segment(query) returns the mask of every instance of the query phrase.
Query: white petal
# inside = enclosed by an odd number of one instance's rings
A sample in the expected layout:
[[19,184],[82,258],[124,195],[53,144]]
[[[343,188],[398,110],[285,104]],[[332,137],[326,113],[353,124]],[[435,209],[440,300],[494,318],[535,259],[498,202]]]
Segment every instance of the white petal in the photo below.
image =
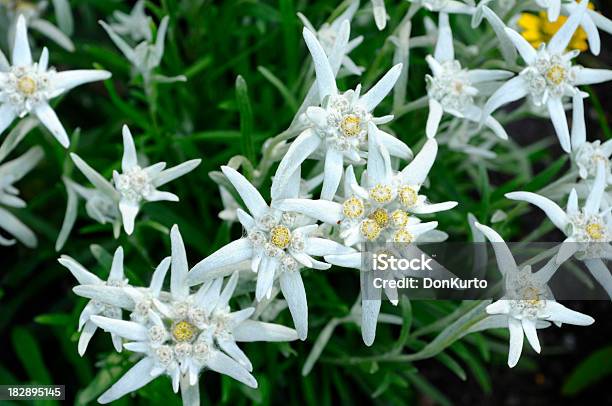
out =
[[505,32],[506,25],[490,8],[485,5],[482,8],[483,14],[493,29],[499,42],[500,49],[504,59],[508,64],[516,62],[516,50],[514,45]]
[[268,293],[272,287],[278,262],[276,258],[269,257],[265,255],[262,259],[261,263],[259,267],[257,278],[256,289],[256,297],[257,301],[261,301]]
[[597,170],[596,175],[589,194],[585,203],[584,209],[585,215],[590,215],[597,214],[599,211],[606,186],[607,182],[606,177],[605,163],[600,159],[597,163]]
[[139,204],[125,199],[122,199],[119,203],[119,209],[121,214],[125,232],[130,236],[133,232],[135,219],[139,211]]
[[298,136],[291,144],[287,152],[281,161],[274,177],[271,189],[272,200],[276,200],[281,193],[285,188],[291,177],[299,166],[318,148],[321,143],[321,138],[311,129],[307,129]]
[[97,330],[97,326],[91,322],[87,322],[84,326],[83,330],[81,331],[78,343],[77,349],[80,356],[84,355],[91,339]]
[[330,224],[335,225],[343,219],[343,210],[341,204],[325,200],[293,199],[287,199],[279,202],[276,206],[279,210],[297,212]]
[[224,352],[247,369],[248,372],[252,371],[252,365],[250,361],[244,352],[239,348],[234,340],[232,336],[222,336],[218,338],[217,337],[216,341]]
[[130,295],[121,287],[101,285],[99,284],[88,284],[84,285],[78,285],[73,288],[73,292],[79,296],[87,298],[106,304],[122,308],[129,310],[133,310],[134,306],[134,301]]
[[400,75],[402,68],[402,63],[395,65],[369,90],[369,91],[359,98],[359,103],[368,111],[372,111],[389,93],[392,89]]
[[[375,300],[371,300],[362,300],[362,317],[361,324],[362,338],[366,346],[371,346],[375,340],[377,323],[381,305],[381,299]],[[380,296],[380,289],[376,289],[376,290]]]
[[301,340],[305,340],[308,332],[308,309],[305,289],[303,283],[300,273],[297,271],[289,271],[287,272],[282,272],[279,278],[281,290],[285,299],[287,302],[298,336]]
[[426,214],[439,212],[449,210],[457,206],[458,204],[457,202],[449,201],[450,202],[445,202],[433,204],[425,204],[411,208],[410,212],[418,214]]
[[108,196],[113,197],[117,195],[117,193],[115,189],[111,183],[103,177],[86,163],[77,155],[73,153],[69,154],[77,167],[88,180],[97,188],[102,192]]
[[34,114],[40,121],[51,133],[60,143],[64,148],[68,147],[70,143],[68,136],[65,130],[56,114],[52,108],[46,102],[42,102],[35,106],[33,112]]
[[487,313],[492,315],[499,314],[508,314],[510,310],[510,306],[508,300],[503,300],[503,299],[494,302],[486,307],[486,311]]
[[576,149],[585,143],[586,139],[586,130],[584,112],[584,103],[582,94],[579,92],[573,96],[572,110],[573,112],[572,118],[571,141],[571,145],[572,149]]
[[516,272],[517,266],[512,254],[508,247],[500,235],[496,231],[489,227],[476,222],[475,222],[474,226],[481,231],[490,242],[494,250],[500,272],[504,275],[511,273]]
[[107,281],[123,281],[124,272],[123,269],[124,254],[123,249],[120,245],[116,250],[113,257],[110,273]]
[[405,143],[394,136],[378,129],[377,136],[381,144],[385,146],[390,155],[404,159],[410,159],[413,155],[411,150]]
[[[301,185],[301,167],[298,167],[293,174],[289,179],[284,189],[278,191],[279,195],[273,196],[271,206],[273,206],[275,201],[284,199],[293,198],[298,198],[300,193]],[[325,172],[321,175],[325,175],[326,170]],[[342,160],[342,157],[339,158]]]
[[239,272],[235,271],[232,275],[223,289],[220,295],[216,305],[219,308],[225,308],[228,304],[230,299],[231,299],[236,288],[239,277]]
[[137,363],[117,381],[114,385],[98,398],[98,402],[102,404],[109,403],[120,398],[126,394],[137,390],[150,382],[160,375],[163,370],[156,374],[153,374],[154,361],[151,357],[146,357]]
[[561,147],[565,152],[570,153],[571,151],[571,144],[568,123],[562,101],[560,97],[551,97],[547,103],[549,114],[560,142]]
[[429,139],[411,162],[401,172],[403,182],[410,185],[421,185],[427,177],[432,166],[435,161],[438,149],[438,145],[435,139]]
[[359,269],[361,265],[362,258],[362,254],[359,252],[349,254],[329,255],[324,256],[325,261],[331,264],[342,267]]
[[107,33],[111,39],[129,61],[133,64],[137,63],[136,56],[134,50],[109,26],[103,21],[99,21],[99,23]]
[[171,292],[174,299],[177,300],[183,299],[187,297],[189,293],[189,287],[186,281],[187,274],[189,269],[183,240],[177,225],[174,225],[171,230],[170,234],[171,240],[171,255],[172,259],[171,264]]
[[218,250],[195,265],[190,271],[187,276],[187,283],[192,286],[217,277],[213,271],[239,263],[252,257],[253,251],[251,242],[246,238],[241,238],[222,247]]
[[468,71],[468,78],[472,84],[477,83],[493,81],[497,81],[507,79],[514,76],[513,72],[502,70],[473,69]]
[[246,368],[228,356],[219,351],[215,351],[210,356],[206,363],[207,367],[216,372],[227,375],[239,381],[252,388],[257,388],[257,382],[253,376],[248,372]]
[[545,212],[545,213],[557,228],[564,231],[568,221],[566,213],[553,201],[543,196],[530,192],[513,192],[505,194],[506,198],[513,200],[525,201],[538,207]]
[[523,343],[523,330],[521,322],[511,317],[510,316],[509,321],[510,340],[508,358],[508,364],[511,368],[515,366],[518,362],[522,351]]
[[452,32],[450,27],[448,14],[440,12],[438,17],[439,21],[438,26],[438,37],[435,49],[434,56],[435,59],[440,62],[445,62],[454,60],[454,53]]
[[12,53],[12,66],[28,66],[32,65],[32,57],[28,40],[28,35],[25,17],[21,13],[17,20],[15,35]]
[[571,216],[578,213],[578,199],[576,190],[573,187],[568,197],[567,210],[567,214]]
[[506,28],[505,31],[508,37],[512,42],[527,65],[530,65],[534,63],[537,57],[537,52],[529,42],[520,34],[514,30],[510,28]]
[[124,151],[123,154],[121,167],[123,172],[126,172],[131,169],[138,165],[137,159],[137,155],[134,142],[133,137],[127,125],[124,125],[122,131]]
[[373,123],[369,123],[368,134],[368,151],[367,174],[367,182],[370,187],[380,183],[387,184],[391,181],[392,172],[390,156],[387,150],[378,140],[378,131],[376,127]]
[[255,217],[260,217],[268,211],[269,207],[261,195],[257,190],[245,177],[229,166],[222,166],[221,168],[224,174],[233,185],[252,215]]
[[575,85],[581,85],[596,84],[612,80],[612,70],[602,69],[598,69],[584,68],[582,67],[575,70],[576,78]]
[[429,102],[429,113],[427,118],[426,129],[426,134],[428,138],[433,138],[437,134],[438,128],[444,112],[442,105],[436,100],[430,97]]
[[11,104],[6,103],[1,105],[0,106],[0,134],[2,134],[6,128],[8,128],[17,116],[15,110]]
[[578,244],[574,238],[568,236],[561,244],[556,257],[556,264],[562,264],[570,258],[577,252],[579,248]]
[[529,343],[536,353],[541,353],[541,348],[537,334],[536,326],[534,321],[529,319],[522,319],[522,327]]
[[343,245],[331,240],[325,238],[311,237],[306,240],[305,248],[304,250],[307,254],[315,256],[322,256],[336,254],[345,254],[353,252],[352,248],[348,248]]
[[303,32],[303,36],[312,58],[315,69],[320,102],[322,102],[329,95],[333,95],[337,94],[336,80],[331,66],[323,48],[313,33],[304,27]]
[[379,31],[382,31],[386,27],[387,15],[385,7],[384,0],[370,0],[372,1],[374,20],[375,18],[375,23]]
[[516,76],[505,83],[488,99],[483,109],[483,115],[484,117],[488,116],[503,105],[521,99],[527,94],[527,87],[524,79],[520,76]]
[[324,175],[325,173],[321,194],[321,199],[328,200],[332,200],[336,194],[338,188],[343,174],[343,165],[344,161],[343,154],[335,148],[329,148],[326,153],[324,168]]
[[587,1],[583,1],[574,9],[560,29],[556,32],[547,45],[547,50],[552,54],[560,54],[566,49],[572,37],[576,31],[582,19],[589,2]]
[[103,70],[73,70],[69,71],[58,72],[54,78],[53,83],[56,89],[61,90],[62,93],[66,92],[71,89],[80,85],[93,82],[105,80],[109,79],[112,76],[110,72]]
[[148,338],[148,332],[147,328],[140,324],[135,322],[116,319],[94,315],[89,318],[96,325],[104,330],[118,335],[126,339],[133,341],[146,341]]
[[273,342],[278,342],[293,341],[298,338],[295,330],[281,325],[251,320],[246,320],[235,328],[233,331],[233,335],[236,341],[241,342],[254,342],[258,341]]
[[158,187],[170,182],[192,171],[201,163],[201,159],[194,159],[182,163],[176,166],[167,169],[162,171],[154,178],[153,182],[156,187]]
[[605,290],[610,298],[612,300],[612,276],[610,272],[604,262],[600,259],[589,259],[584,261],[590,272],[597,281]]
[[73,43],[67,35],[55,26],[47,21],[39,18],[35,19],[32,19],[28,22],[31,29],[35,30],[41,33],[53,41],[66,50],[70,52],[74,52],[75,48]]
[[102,283],[101,279],[94,274],[85,269],[82,265],[72,258],[63,254],[58,260],[59,263],[68,269],[81,285],[93,285]]
[[580,23],[582,28],[586,32],[589,44],[589,48],[591,52],[595,55],[599,55],[601,50],[601,40],[599,34],[598,29],[592,18],[590,18],[590,14],[587,10],[587,15],[585,15]]
[[547,300],[546,302],[546,306],[544,311],[550,315],[550,320],[552,321],[581,326],[587,326],[593,324],[595,320],[592,317],[570,309],[555,301]]
[[37,239],[34,233],[16,217],[10,212],[0,207],[0,226],[7,231],[25,245],[30,248],[33,248],[37,246]]
[[144,197],[145,200],[149,202],[166,201],[174,202],[178,202],[180,198],[176,195],[172,193],[163,191],[153,190],[145,196]]

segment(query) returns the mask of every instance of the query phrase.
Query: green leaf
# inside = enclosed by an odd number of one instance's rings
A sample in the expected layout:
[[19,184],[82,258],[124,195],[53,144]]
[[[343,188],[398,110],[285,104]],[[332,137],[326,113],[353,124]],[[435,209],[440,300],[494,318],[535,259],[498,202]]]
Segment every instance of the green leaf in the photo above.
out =
[[34,320],[37,323],[45,325],[60,326],[64,326],[69,325],[72,321],[71,315],[67,314],[59,313],[50,313],[48,314],[43,314],[35,317]]
[[256,156],[253,134],[253,115],[248,93],[248,89],[246,81],[239,75],[236,80],[236,98],[240,115],[240,127],[242,135],[242,151],[244,156],[254,165]]
[[13,329],[11,336],[13,347],[17,356],[21,362],[28,376],[32,382],[39,384],[52,384],[53,382],[49,373],[44,363],[39,346],[32,334],[22,327],[17,327]]
[[607,346],[596,351],[590,355],[577,366],[566,380],[562,388],[562,394],[572,396],[579,393],[608,376],[612,375],[612,364],[609,359],[612,359],[612,346]]

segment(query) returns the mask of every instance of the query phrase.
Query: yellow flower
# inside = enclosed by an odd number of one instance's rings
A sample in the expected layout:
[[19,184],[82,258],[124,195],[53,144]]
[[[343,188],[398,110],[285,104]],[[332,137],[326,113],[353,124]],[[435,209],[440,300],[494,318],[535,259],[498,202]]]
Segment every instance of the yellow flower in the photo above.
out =
[[[521,13],[519,20],[517,22],[518,26],[522,29],[521,34],[534,48],[538,48],[543,43],[548,43],[550,40],[566,21],[568,16],[559,16],[558,20],[554,22],[549,22],[546,11],[542,11],[537,15],[530,13]],[[568,46],[568,50],[572,50],[576,49],[583,52],[588,50],[587,35],[583,29],[579,27],[574,34]]]

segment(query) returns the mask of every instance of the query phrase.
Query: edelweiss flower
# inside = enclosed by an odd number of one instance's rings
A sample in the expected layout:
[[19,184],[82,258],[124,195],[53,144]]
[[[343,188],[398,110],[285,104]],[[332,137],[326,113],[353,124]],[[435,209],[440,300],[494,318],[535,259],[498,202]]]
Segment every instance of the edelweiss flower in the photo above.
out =
[[[379,124],[389,122],[393,116],[377,118],[372,115],[372,111],[392,89],[401,72],[401,64],[396,65],[385,74],[383,78],[364,95],[360,95],[361,86],[339,95],[331,65],[321,45],[311,31],[304,29],[303,35],[314,61],[319,96],[322,107],[308,107],[303,119],[309,126],[295,140],[282,160],[276,173],[272,193],[273,199],[287,186],[287,182],[299,166],[310,156],[318,151],[325,157],[325,175],[321,197],[330,200],[335,195],[341,179],[345,161],[359,164],[367,152],[367,142],[366,137],[369,123]],[[402,142],[391,135],[378,130],[380,142],[385,145],[391,154],[405,159],[411,156],[410,149]]]
[[500,271],[505,279],[506,291],[504,297],[485,308],[488,314],[493,315],[490,320],[508,327],[510,332],[510,338],[508,358],[508,365],[512,368],[517,364],[521,354],[523,345],[523,337],[526,336],[529,343],[536,352],[540,354],[541,348],[537,334],[537,328],[546,327],[550,324],[544,322],[552,322],[559,326],[564,323],[582,326],[590,325],[595,321],[592,317],[572,310],[555,301],[550,290],[546,285],[558,267],[558,264],[553,257],[539,272],[532,273],[530,265],[519,269],[508,247],[499,234],[492,229],[476,222],[475,226],[488,238],[494,249]]
[[[346,246],[358,246],[363,252],[365,242],[395,242],[410,243],[422,241],[428,232],[432,232],[438,224],[434,221],[424,223],[412,214],[422,214],[448,210],[456,206],[457,202],[448,202],[436,204],[427,204],[425,196],[419,194],[420,188],[425,180],[438,152],[436,140],[430,139],[409,165],[399,173],[395,173],[391,167],[389,153],[376,139],[377,133],[375,126],[370,124],[369,140],[370,155],[367,165],[367,175],[362,175],[362,186],[358,185],[351,165],[346,169],[343,202],[339,203],[324,200],[288,199],[282,201],[276,206],[284,210],[294,211],[338,227]],[[376,326],[381,301],[362,298],[362,336],[366,345],[371,345],[375,337]],[[326,254],[324,259],[333,265],[361,269],[361,252]],[[396,304],[397,295],[392,291],[385,292]]]
[[120,11],[114,11],[113,16],[117,22],[109,24],[113,31],[120,35],[129,36],[133,41],[137,42],[143,40],[147,42],[151,42],[152,36],[150,27],[152,23],[152,19],[145,14],[145,0],[138,0],[129,14],[124,13]]
[[[257,387],[257,382],[251,374],[252,364],[236,343],[250,341],[291,341],[297,338],[295,330],[282,326],[248,319],[255,312],[253,307],[231,312],[229,304],[238,280],[238,273],[234,273],[222,290],[222,278],[211,280],[193,294],[186,283],[188,266],[184,244],[176,224],[171,231],[172,250],[170,292],[161,291],[169,260],[165,259],[154,273],[150,288],[146,289],[130,287],[119,289],[100,286],[79,286],[76,293],[107,301],[132,312],[130,321],[93,315],[90,322],[128,341],[123,347],[143,357],[97,400],[101,403],[108,403],[142,387],[160,375],[166,375],[171,378],[174,391],[181,389],[184,404],[197,404],[199,400],[199,374],[206,369],[227,375],[253,388]],[[125,296],[133,298],[130,303],[126,303]]]
[[111,78],[110,72],[99,70],[81,70],[57,72],[52,68],[48,69],[48,50],[44,48],[38,63],[33,63],[27,35],[26,22],[24,16],[19,16],[17,24],[15,39],[12,55],[12,64],[7,71],[0,71],[0,134],[8,127],[16,117],[23,117],[29,113],[35,115],[40,121],[64,147],[68,147],[69,141],[67,134],[54,111],[49,104],[49,100],[67,92],[71,89],[82,84]]
[[[461,64],[454,56],[453,38],[447,13],[439,13],[439,23],[438,38],[435,50],[434,56],[428,55],[426,60],[434,76],[426,75],[429,103],[429,114],[426,129],[427,136],[431,138],[436,135],[440,121],[444,112],[475,122],[481,122],[482,110],[474,104],[474,98],[480,94],[477,85],[509,78],[514,74],[510,72],[501,70],[469,70],[462,68]],[[498,136],[503,139],[507,139],[507,135],[500,123],[491,116],[486,116],[485,124]]]
[[[86,285],[121,287],[127,286],[128,281],[124,276],[123,262],[124,256],[122,247],[118,247],[114,254],[111,269],[107,281],[104,281],[94,274],[90,272],[74,259],[63,254],[57,261],[69,270],[77,280],[81,286]],[[83,356],[91,339],[97,330],[97,325],[90,320],[91,316],[98,315],[103,315],[108,318],[117,319],[122,319],[122,311],[120,307],[98,300],[90,300],[81,313],[79,319],[79,324],[78,329],[81,333],[78,345],[78,353]],[[122,345],[120,337],[113,333],[111,334],[113,345],[119,353],[122,349]]]
[[[162,162],[143,168],[138,165],[134,141],[128,126],[123,126],[123,138],[124,152],[121,165],[122,173],[113,170],[113,185],[105,179],[88,165],[77,155],[72,153],[71,157],[75,164],[93,185],[102,192],[102,198],[112,196],[112,200],[118,203],[125,231],[129,235],[133,233],[135,219],[143,202],[165,201],[178,201],[179,197],[171,193],[157,190],[157,188],[195,169],[201,161],[200,159],[191,160],[171,168],[164,170],[166,163]],[[104,212],[109,213],[110,208]]]
[[[68,0],[54,0],[53,5],[55,9],[56,18],[60,28],[57,27],[41,17],[48,5],[48,1],[38,1],[34,2],[22,0],[2,0],[0,3],[0,8],[6,8],[6,18],[10,24],[9,33],[9,43],[13,39],[16,29],[16,24],[19,16],[22,15],[26,18],[27,24],[30,28],[45,36],[69,52],[73,52],[75,48],[71,40],[68,36],[72,33],[73,25],[73,19]],[[0,21],[4,22],[5,18],[1,18]]]
[[521,56],[528,65],[519,75],[511,79],[498,89],[486,103],[483,114],[483,118],[487,116],[501,106],[529,95],[532,102],[537,106],[547,105],[549,115],[553,123],[562,148],[567,152],[571,152],[570,135],[562,100],[563,96],[572,96],[579,92],[578,85],[599,83],[612,79],[612,70],[592,69],[572,65],[571,60],[578,55],[579,51],[564,52],[583,15],[589,1],[584,0],[574,11],[548,44],[542,46],[536,51],[519,33],[507,27],[506,32],[516,47]]
[[[238,208],[237,215],[246,232],[246,236],[226,245],[194,266],[187,277],[188,284],[194,285],[227,273],[227,267],[250,259],[252,271],[257,273],[256,296],[257,302],[271,295],[274,280],[278,277],[283,295],[288,304],[299,338],[305,340],[308,329],[308,313],[306,295],[300,272],[303,267],[318,269],[328,269],[332,266],[311,257],[351,252],[352,250],[319,235],[318,226],[314,220],[288,210],[278,209],[274,199],[269,207],[257,190],[240,174],[232,168],[225,166],[221,169],[241,197],[249,211],[250,215]],[[300,173],[299,168],[290,181],[290,186],[280,198],[298,197]]]
[[609,243],[612,239],[612,217],[610,213],[610,209],[600,210],[603,195],[605,190],[606,182],[603,162],[598,162],[597,173],[591,190],[582,209],[578,208],[578,198],[575,188],[571,191],[566,210],[561,209],[556,203],[547,198],[531,192],[513,192],[505,195],[509,199],[529,202],[542,209],[557,228],[567,236],[560,248],[556,258],[558,263],[562,263],[573,255],[583,261],[593,276],[604,288],[612,299],[612,277],[603,260],[612,257],[612,250]]
[[[37,146],[30,149],[23,155],[0,165],[0,229],[4,230],[28,247],[32,248],[37,245],[37,239],[33,232],[25,225],[13,214],[1,206],[5,206],[17,208],[22,208],[26,207],[26,202],[19,197],[19,190],[13,184],[21,179],[38,164],[44,155],[42,148]],[[14,139],[10,134],[5,140],[1,148],[2,152],[0,158],[0,162],[12,151],[18,142],[10,142]],[[5,238],[0,235],[0,246],[7,246],[15,244],[15,240]],[[16,131],[21,130],[16,127]]]
[[[332,58],[332,53],[339,35],[341,35],[341,29],[344,21],[351,21],[359,6],[359,0],[354,0],[344,12],[338,16],[335,20],[330,23],[324,23],[317,31],[308,19],[301,13],[296,13],[306,28],[315,33],[328,58]],[[343,52],[342,65],[348,72],[355,75],[359,75],[363,72],[364,68],[357,66],[348,55],[353,50],[363,41],[363,36],[359,36],[348,42]]]
[[612,154],[612,139],[602,143],[599,139],[592,142],[586,142],[586,128],[584,112],[583,98],[587,96],[586,94],[579,94],[574,96],[573,109],[573,114],[571,138],[572,148],[572,159],[578,168],[581,179],[594,178],[596,174],[599,162],[603,162],[605,170],[607,184],[612,183],[612,167],[610,163],[610,157]]

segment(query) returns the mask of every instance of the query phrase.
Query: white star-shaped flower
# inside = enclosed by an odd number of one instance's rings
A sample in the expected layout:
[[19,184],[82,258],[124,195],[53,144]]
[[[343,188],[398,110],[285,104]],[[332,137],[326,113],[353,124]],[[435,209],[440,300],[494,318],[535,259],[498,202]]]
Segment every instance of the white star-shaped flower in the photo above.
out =
[[597,173],[589,194],[582,208],[578,207],[578,198],[575,188],[570,193],[566,210],[561,209],[555,202],[543,196],[530,192],[517,192],[507,193],[506,197],[510,199],[528,202],[542,209],[553,224],[567,236],[560,248],[556,258],[558,263],[562,263],[573,255],[583,261],[593,276],[604,288],[612,299],[612,276],[602,259],[612,258],[612,248],[609,243],[612,239],[612,216],[608,207],[602,211],[601,207],[606,184],[605,167],[603,162],[598,162]]
[[[426,127],[426,135],[431,138],[436,135],[440,121],[445,112],[459,118],[463,118],[477,123],[481,122],[482,110],[475,103],[474,99],[479,95],[478,85],[506,79],[514,75],[510,72],[501,70],[487,70],[481,69],[469,70],[462,67],[460,62],[455,59],[454,52],[452,31],[449,22],[448,13],[439,13],[439,21],[438,38],[435,50],[434,56],[428,55],[426,60],[434,76],[426,75],[427,87],[429,102],[429,114]],[[507,139],[507,134],[499,122],[489,115],[485,120],[485,124],[500,138]]]
[[563,97],[576,95],[580,90],[575,86],[605,82],[612,79],[612,70],[594,69],[586,68],[577,65],[573,66],[571,60],[578,55],[579,51],[565,52],[566,47],[581,21],[589,1],[584,0],[572,13],[566,22],[557,32],[548,44],[544,44],[536,51],[518,32],[506,27],[506,33],[514,44],[527,66],[519,75],[509,80],[496,91],[486,103],[483,113],[483,119],[487,117],[495,110],[503,105],[529,96],[531,101],[537,106],[546,106],[562,148],[567,152],[571,152],[570,134],[563,104]]
[[150,42],[152,38],[151,29],[151,25],[152,21],[150,17],[145,14],[145,0],[138,0],[129,14],[118,11],[113,11],[113,17],[115,18],[116,22],[110,24],[110,27],[119,35],[129,36],[133,41],[137,42],[142,40]]
[[546,284],[558,268],[558,264],[553,257],[539,272],[532,273],[530,265],[519,269],[508,247],[499,234],[492,229],[476,222],[475,226],[486,236],[494,248],[499,270],[504,277],[505,283],[505,295],[499,300],[487,306],[486,310],[491,316],[483,321],[489,328],[507,326],[510,333],[508,360],[508,366],[513,367],[517,364],[521,354],[525,335],[532,348],[540,354],[541,348],[537,334],[537,328],[547,327],[551,321],[558,326],[564,323],[582,326],[589,326],[595,321],[592,317],[572,310],[555,301],[550,290]]
[[[226,245],[194,266],[188,275],[188,282],[193,285],[227,273],[227,267],[246,261],[250,261],[252,271],[257,273],[256,296],[257,301],[270,296],[275,279],[279,280],[281,290],[290,310],[299,338],[303,340],[307,337],[308,325],[308,314],[306,294],[300,273],[301,268],[328,269],[332,266],[312,257],[352,252],[352,250],[326,238],[321,234],[315,220],[288,210],[278,209],[274,199],[269,207],[257,190],[246,178],[230,167],[224,166],[222,170],[242,199],[249,212],[238,209],[237,214],[239,220],[246,232],[246,236]],[[279,198],[294,198],[298,196],[300,183],[300,170],[298,169],[290,181],[289,186]]]
[[180,199],[174,194],[157,190],[157,188],[195,169],[200,164],[201,159],[190,160],[171,168],[165,169],[167,163],[161,162],[142,168],[138,163],[137,156],[133,138],[128,127],[123,126],[123,139],[124,151],[121,163],[121,173],[113,170],[113,185],[109,182],[87,164],[77,155],[72,152],[71,157],[75,164],[83,174],[105,196],[111,196],[113,201],[117,202],[125,231],[129,236],[133,232],[135,219],[143,203],[159,201],[171,201],[175,202]]
[[[281,190],[285,188],[289,180],[296,170],[307,158],[316,153],[322,155],[325,161],[325,174],[321,197],[328,200],[333,198],[339,186],[345,163],[362,163],[362,159],[367,156],[367,136],[369,123],[381,124],[391,121],[392,115],[376,118],[371,114],[374,109],[392,89],[401,72],[401,64],[396,65],[384,75],[382,79],[365,94],[360,95],[361,87],[340,94],[337,89],[335,76],[325,52],[313,33],[304,28],[303,35],[314,62],[319,96],[320,106],[311,106],[306,110],[304,120],[308,127],[293,142],[278,167],[272,191],[272,199],[276,198]],[[389,151],[392,155],[406,159],[411,156],[411,151],[404,143],[391,135],[378,130],[378,139]]]
[[79,70],[58,72],[48,66],[49,55],[48,50],[44,48],[38,63],[33,62],[27,34],[26,22],[24,17],[20,16],[18,20],[12,55],[12,65],[5,71],[0,71],[0,134],[13,122],[16,117],[23,117],[30,113],[36,116],[40,121],[65,148],[69,146],[68,136],[58,117],[49,104],[50,100],[63,94],[75,87],[87,83],[111,78],[110,72],[99,70]]

